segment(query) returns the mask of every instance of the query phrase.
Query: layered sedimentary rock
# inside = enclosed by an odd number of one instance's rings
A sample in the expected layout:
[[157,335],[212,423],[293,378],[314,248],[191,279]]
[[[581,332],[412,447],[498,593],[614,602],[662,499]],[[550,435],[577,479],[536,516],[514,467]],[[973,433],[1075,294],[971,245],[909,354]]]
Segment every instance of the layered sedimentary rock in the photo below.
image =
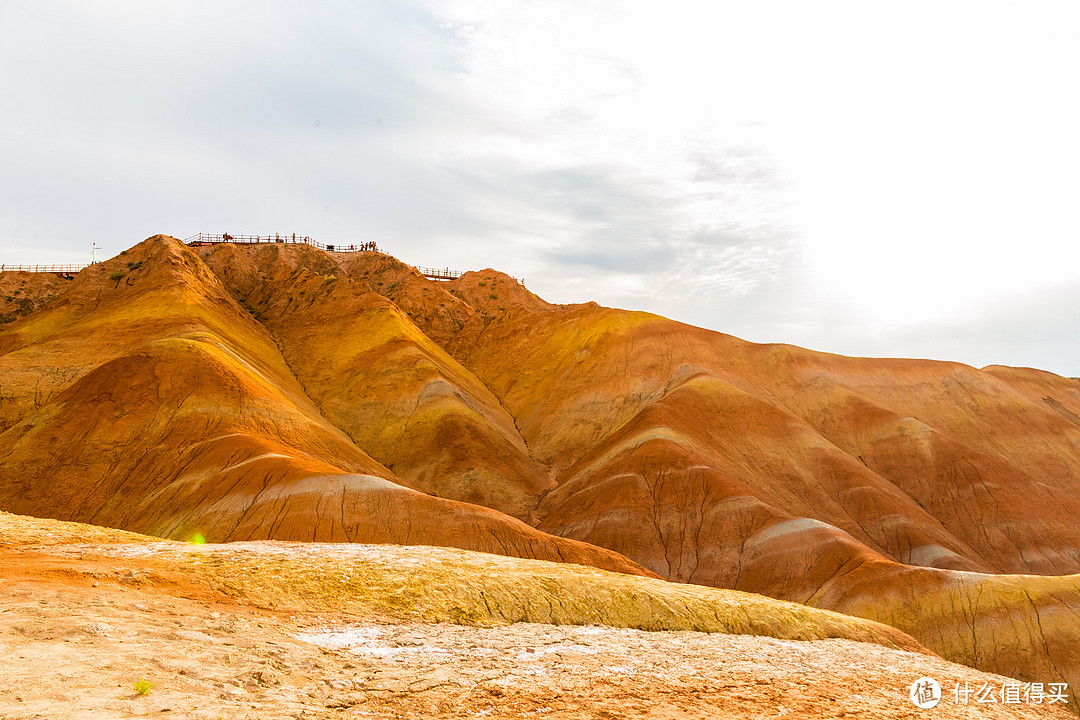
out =
[[597,306],[549,304],[506,275],[489,269],[439,283],[383,253],[329,253],[295,244],[187,246],[160,236],[82,273],[21,319],[0,326],[0,509],[87,521],[171,537],[318,539],[440,544],[546,559],[561,559],[685,582],[751,591],[893,623],[939,653],[993,671],[1080,684],[1073,635],[1080,551],[1080,382],[1035,370],[913,360],[849,358],[783,345],[759,345],[651,315]]
[[[1080,382],[1049,376],[1041,389],[1047,400],[1016,388],[997,373],[944,362],[846,358],[785,346],[756,345],[645,314],[582,306],[468,325],[448,347],[488,385],[515,417],[534,455],[551,467],[559,486],[542,501],[540,528],[614,545],[621,526],[632,517],[638,527],[625,548],[662,575],[708,584],[737,585],[747,582],[745,561],[769,554],[776,541],[806,549],[833,545],[852,557],[868,551],[905,563],[953,569],[1002,572],[1069,573],[1080,571],[1080,527],[1070,520],[1080,511],[1080,425],[1061,413],[1080,409]],[[718,553],[724,556],[713,564],[699,562]]]
[[414,324],[394,302],[370,289],[386,279],[384,293],[412,292],[433,307],[427,318],[472,314],[469,307],[440,287],[388,256],[362,252],[344,257],[338,266],[319,266],[327,254],[303,245],[264,245],[239,254],[232,248],[218,248],[206,255],[207,263],[224,277],[246,271],[246,277],[230,283],[239,298],[269,329],[294,373],[325,417],[346,432],[354,442],[414,487],[435,495],[480,504],[529,521],[539,495],[550,489],[548,469],[532,459],[513,419],[487,387]]
[[5,398],[4,431],[0,436],[0,505],[9,511],[92,523],[176,538],[200,536],[208,540],[277,539],[380,542],[445,545],[532,558],[573,561],[639,574],[648,573],[614,552],[545,534],[490,508],[430,496],[417,490],[355,445],[343,430],[324,418],[282,356],[271,333],[238,304],[202,261],[175,238],[154,237],[117,258],[84,271],[56,301],[0,333],[0,370]]

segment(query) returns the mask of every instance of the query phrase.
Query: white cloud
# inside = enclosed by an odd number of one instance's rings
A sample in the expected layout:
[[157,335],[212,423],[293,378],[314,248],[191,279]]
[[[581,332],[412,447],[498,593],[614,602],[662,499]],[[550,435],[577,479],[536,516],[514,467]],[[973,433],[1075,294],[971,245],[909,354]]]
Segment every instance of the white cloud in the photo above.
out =
[[[375,239],[408,262],[465,268],[493,266],[527,279],[532,290],[555,301],[587,301],[645,309],[761,341],[787,341],[849,353],[953,357],[977,363],[1024,361],[1024,347],[1050,370],[1080,376],[1061,296],[1080,281],[1080,223],[1071,209],[1080,190],[1080,98],[1070,90],[1080,50],[1070,38],[1077,14],[1067,2],[1024,7],[972,2],[886,5],[857,2],[551,2],[448,0],[363,4],[266,2],[5,3],[0,9],[0,91],[11,109],[0,122],[0,250],[8,261],[35,261],[45,253],[81,260],[94,240],[113,253],[154,232],[300,232],[328,241]],[[995,305],[1024,308],[1043,319],[1035,341],[1020,318],[985,312]]]

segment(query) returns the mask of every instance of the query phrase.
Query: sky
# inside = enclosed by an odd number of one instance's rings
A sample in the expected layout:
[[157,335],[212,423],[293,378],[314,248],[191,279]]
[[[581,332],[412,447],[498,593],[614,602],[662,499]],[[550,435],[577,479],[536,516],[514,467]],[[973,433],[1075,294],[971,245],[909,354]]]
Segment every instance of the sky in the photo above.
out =
[[280,1],[4,0],[0,10],[0,263],[83,263],[117,253],[156,233],[302,234],[333,244],[371,241],[409,264],[468,270],[492,267],[523,279],[531,290],[551,302],[585,302],[652,312],[758,342],[782,342],[849,355],[911,357],[1035,367],[1080,377],[1080,93],[1076,93],[1080,7],[1074,2],[734,2],[539,0]]

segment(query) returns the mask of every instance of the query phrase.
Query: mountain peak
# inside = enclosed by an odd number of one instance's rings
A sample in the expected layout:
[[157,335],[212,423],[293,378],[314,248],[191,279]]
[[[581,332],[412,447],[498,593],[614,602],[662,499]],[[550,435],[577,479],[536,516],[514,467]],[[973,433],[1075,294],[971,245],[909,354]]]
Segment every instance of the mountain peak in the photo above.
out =
[[0,273],[0,286],[54,295],[0,328],[0,508],[180,538],[196,532],[211,540],[276,539],[434,544],[585,565],[776,596],[897,625],[936,652],[996,671],[1035,677],[1080,682],[1071,615],[1042,612],[1056,603],[1080,609],[1080,397],[1077,381],[1034,370],[925,361],[843,357],[786,345],[759,345],[653,315],[598,306],[548,304],[510,276],[489,268],[438,281],[382,252],[328,252],[299,243],[221,244],[193,248],[169,236],[154,236],[58,285]]

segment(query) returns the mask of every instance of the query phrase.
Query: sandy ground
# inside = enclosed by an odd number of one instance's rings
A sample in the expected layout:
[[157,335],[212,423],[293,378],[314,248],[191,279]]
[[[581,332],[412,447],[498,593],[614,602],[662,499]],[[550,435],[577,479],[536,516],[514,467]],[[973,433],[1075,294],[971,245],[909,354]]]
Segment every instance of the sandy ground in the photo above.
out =
[[[88,560],[84,551],[67,554],[78,558],[47,563],[39,552],[6,550],[0,556],[0,718],[65,720],[146,717],[207,719],[438,718],[728,718],[817,717],[904,718],[975,717],[1074,717],[1059,706],[955,704],[951,692],[957,684],[1001,686],[1006,680],[930,656],[847,640],[797,641],[751,636],[520,623],[497,627],[426,623],[379,615],[279,612],[239,604],[198,586],[154,580],[153,572],[127,567],[111,569],[106,559]],[[945,689],[946,699],[934,710],[919,710],[908,699],[909,684],[923,676],[935,677]],[[136,693],[133,684],[143,678],[153,684],[146,695]]]
[[[563,564],[539,563],[438,548],[288,543],[253,543],[193,546],[97,527],[0,513],[0,694],[0,719],[90,720],[137,717],[210,719],[435,718],[761,718],[784,717],[932,718],[950,717],[1073,718],[1061,705],[955,703],[951,690],[957,687],[1000,689],[1009,680],[941,660],[904,635],[757,597],[688,588]],[[651,625],[676,622],[684,616],[697,627],[742,627],[771,636],[687,631],[656,631],[569,622],[565,618],[602,617]],[[907,697],[912,682],[929,675],[944,688],[944,700],[935,709],[920,710]],[[497,621],[510,617],[564,618],[563,624]],[[431,618],[467,619],[470,624],[432,623]],[[854,633],[856,639],[837,639],[822,632]],[[741,612],[749,621],[731,624]],[[142,679],[149,692],[135,692]]]

